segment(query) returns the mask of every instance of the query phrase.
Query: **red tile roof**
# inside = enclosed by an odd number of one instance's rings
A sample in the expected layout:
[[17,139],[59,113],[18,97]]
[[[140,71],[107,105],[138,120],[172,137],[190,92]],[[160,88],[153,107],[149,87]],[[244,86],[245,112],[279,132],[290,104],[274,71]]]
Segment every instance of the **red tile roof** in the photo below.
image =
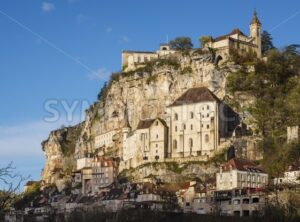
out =
[[238,159],[234,158],[227,162],[222,168],[225,171],[230,171],[228,170],[233,169],[241,171],[246,171],[259,172],[264,173],[264,171],[257,167],[253,162],[243,159]]

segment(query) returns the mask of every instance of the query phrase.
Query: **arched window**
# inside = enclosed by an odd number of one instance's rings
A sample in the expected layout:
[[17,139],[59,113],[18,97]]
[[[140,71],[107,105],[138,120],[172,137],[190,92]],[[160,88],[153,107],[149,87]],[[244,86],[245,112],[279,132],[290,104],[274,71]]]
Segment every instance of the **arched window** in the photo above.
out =
[[178,114],[176,112],[174,115],[174,119],[177,120],[178,120]]
[[205,142],[208,143],[209,141],[209,135],[207,133],[205,136]]
[[192,148],[193,146],[193,139],[191,138],[189,138],[189,147]]
[[190,112],[190,119],[193,119],[194,117],[194,113],[192,112]]
[[183,124],[183,130],[186,130],[186,126],[187,125]]
[[173,148],[176,149],[177,149],[177,140],[173,140]]
[[193,130],[193,125],[190,125],[190,129]]
[[177,132],[177,126],[175,126],[175,132]]

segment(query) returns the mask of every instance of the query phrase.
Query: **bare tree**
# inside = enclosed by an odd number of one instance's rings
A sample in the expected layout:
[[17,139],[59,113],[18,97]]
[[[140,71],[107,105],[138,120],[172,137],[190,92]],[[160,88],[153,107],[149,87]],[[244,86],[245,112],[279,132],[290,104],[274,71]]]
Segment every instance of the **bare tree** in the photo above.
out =
[[15,172],[16,168],[13,165],[13,161],[6,166],[7,167],[1,168],[0,169],[0,212],[4,210],[17,198],[20,187],[23,182],[28,179],[28,177],[24,177],[18,173]]

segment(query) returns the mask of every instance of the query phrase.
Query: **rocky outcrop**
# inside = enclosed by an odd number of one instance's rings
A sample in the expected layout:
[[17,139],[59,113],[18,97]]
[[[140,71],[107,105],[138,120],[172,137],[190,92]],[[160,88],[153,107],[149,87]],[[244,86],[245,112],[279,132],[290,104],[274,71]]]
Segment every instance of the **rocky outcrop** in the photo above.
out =
[[120,156],[122,148],[122,127],[130,125],[133,131],[141,119],[154,118],[158,117],[165,118],[165,108],[189,88],[203,86],[207,87],[220,98],[223,99],[226,93],[225,88],[226,78],[230,71],[232,65],[225,63],[219,67],[216,63],[213,52],[198,50],[193,50],[188,53],[176,53],[175,55],[152,62],[143,67],[131,72],[115,74],[109,83],[105,93],[102,98],[90,107],[86,112],[86,118],[84,122],[77,126],[58,130],[52,132],[47,140],[43,143],[43,147],[46,157],[46,163],[42,175],[42,179],[46,184],[55,182],[59,179],[68,177],[75,162],[73,157],[79,157],[89,153],[95,152],[94,141],[96,134],[108,132],[112,130],[119,132],[115,139],[114,148],[115,156]]
[[48,139],[42,143],[42,147],[45,154],[45,163],[44,168],[42,172],[41,179],[44,185],[52,184],[56,184],[60,187],[67,181],[70,179],[71,173],[76,166],[74,155],[76,142],[82,130],[82,123],[73,127],[64,127],[60,129],[51,132]]

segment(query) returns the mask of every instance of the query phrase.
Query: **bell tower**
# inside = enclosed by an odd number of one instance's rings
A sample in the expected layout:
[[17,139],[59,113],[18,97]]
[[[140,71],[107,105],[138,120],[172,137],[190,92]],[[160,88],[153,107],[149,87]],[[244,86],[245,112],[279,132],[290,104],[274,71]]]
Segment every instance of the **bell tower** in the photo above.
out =
[[261,23],[258,18],[256,10],[254,10],[253,16],[251,21],[250,24],[250,36],[253,40],[253,42],[256,46],[257,44],[257,55],[260,59],[262,57],[262,53],[261,38]]

